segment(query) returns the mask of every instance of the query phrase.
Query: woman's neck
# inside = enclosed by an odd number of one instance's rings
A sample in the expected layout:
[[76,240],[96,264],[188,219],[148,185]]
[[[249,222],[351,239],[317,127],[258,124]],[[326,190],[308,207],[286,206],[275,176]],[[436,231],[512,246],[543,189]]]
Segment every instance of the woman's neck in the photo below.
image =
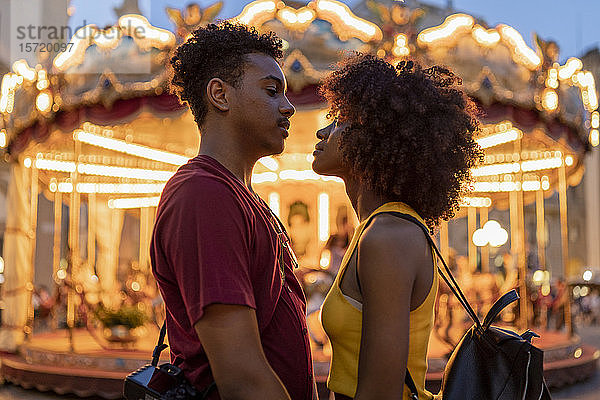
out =
[[357,181],[345,179],[346,192],[357,215],[360,222],[364,221],[375,210],[384,204],[390,201],[386,199],[382,196],[378,195],[364,185],[357,182]]

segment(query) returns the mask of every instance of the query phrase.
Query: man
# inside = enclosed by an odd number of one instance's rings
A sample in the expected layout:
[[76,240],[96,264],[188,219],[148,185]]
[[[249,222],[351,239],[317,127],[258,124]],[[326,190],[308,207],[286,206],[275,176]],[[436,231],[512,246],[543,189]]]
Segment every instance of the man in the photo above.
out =
[[281,42],[273,33],[260,35],[254,28],[223,23],[196,30],[188,40],[177,48],[171,61],[173,68],[172,88],[181,100],[188,103],[201,133],[199,155],[180,168],[167,184],[161,196],[151,246],[152,267],[165,302],[172,363],[183,369],[186,377],[199,390],[216,381],[218,393],[212,393],[209,399],[311,400],[315,394],[311,357],[305,318],[305,299],[300,286],[293,273],[294,259],[282,227],[263,201],[251,189],[251,173],[258,158],[282,152],[289,127],[289,119],[295,111],[285,94],[286,80],[277,61],[282,55]]

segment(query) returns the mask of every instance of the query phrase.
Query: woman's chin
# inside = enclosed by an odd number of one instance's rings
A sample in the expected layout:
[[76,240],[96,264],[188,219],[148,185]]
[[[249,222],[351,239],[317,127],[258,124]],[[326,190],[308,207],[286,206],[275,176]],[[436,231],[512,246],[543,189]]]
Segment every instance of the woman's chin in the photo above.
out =
[[327,176],[338,176],[337,174],[325,167],[319,164],[315,158],[312,163],[312,168],[314,172],[320,175]]
[[313,171],[318,174],[321,175],[327,175],[326,171],[324,171],[316,160],[316,159],[312,162],[311,166]]

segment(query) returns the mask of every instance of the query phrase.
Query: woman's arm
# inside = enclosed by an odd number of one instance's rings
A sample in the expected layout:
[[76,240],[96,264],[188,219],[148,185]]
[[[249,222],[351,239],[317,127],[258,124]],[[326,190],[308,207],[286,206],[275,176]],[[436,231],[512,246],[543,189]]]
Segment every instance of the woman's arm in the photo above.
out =
[[409,318],[411,306],[411,299],[419,271],[431,267],[431,255],[428,249],[428,244],[420,228],[409,222],[401,221],[393,217],[385,216],[377,218],[365,232],[359,242],[358,259],[358,272],[362,288],[363,306],[362,334],[359,361],[358,389],[354,400],[383,399],[402,399],[409,344]]

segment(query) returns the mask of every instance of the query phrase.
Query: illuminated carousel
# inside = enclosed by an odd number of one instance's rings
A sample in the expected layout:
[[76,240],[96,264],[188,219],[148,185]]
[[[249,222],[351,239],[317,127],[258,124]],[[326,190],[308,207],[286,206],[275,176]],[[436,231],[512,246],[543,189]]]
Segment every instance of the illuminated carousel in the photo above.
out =
[[[111,398],[119,398],[124,375],[147,362],[162,318],[159,297],[149,269],[148,247],[159,193],[176,169],[196,154],[200,138],[191,114],[167,90],[169,52],[195,28],[213,20],[221,10],[220,2],[203,9],[193,4],[182,10],[167,9],[176,33],[154,27],[141,15],[122,15],[114,27],[103,30],[88,25],[72,38],[72,51],[60,53],[49,64],[32,66],[18,60],[1,80],[0,109],[2,116],[0,139],[12,169],[5,236],[2,299],[5,305],[0,329],[1,373],[7,379],[27,387]],[[556,44],[536,38],[536,50],[529,48],[516,30],[506,24],[491,28],[472,17],[413,2],[367,1],[352,9],[334,0],[317,0],[306,3],[261,0],[249,4],[232,20],[275,32],[284,39],[285,53],[283,65],[289,86],[289,98],[297,108],[284,154],[259,160],[253,176],[254,187],[288,226],[301,266],[299,273],[307,288],[310,322],[317,327],[317,309],[339,255],[330,243],[349,235],[356,223],[341,180],[317,175],[310,169],[316,129],[325,125],[327,109],[316,91],[318,81],[346,51],[372,52],[393,62],[409,57],[427,65],[446,64],[462,78],[465,89],[482,109],[484,128],[478,142],[486,151],[485,162],[473,170],[475,181],[473,194],[464,200],[460,216],[468,221],[466,271],[489,273],[490,248],[506,247],[514,259],[514,284],[527,300],[524,206],[536,204],[539,284],[548,285],[545,256],[545,200],[558,191],[563,267],[568,265],[567,188],[578,184],[582,178],[584,153],[599,142],[598,98],[592,73],[583,70],[581,61],[573,57],[560,66]],[[537,344],[546,349],[546,377],[551,385],[559,386],[593,374],[599,353],[580,343],[576,336],[546,331]],[[99,303],[106,309],[127,309],[145,316],[147,323],[121,333],[102,323]],[[39,295],[36,285],[45,279],[57,294],[48,316],[50,329],[39,333],[32,298]],[[432,334],[428,381],[433,390],[438,385],[449,345]],[[312,329],[315,370],[321,383],[325,380],[330,350],[318,328]],[[522,330],[532,320],[528,302],[523,300],[513,312],[512,324]],[[438,234],[444,256],[451,252],[452,232],[445,223]],[[508,210],[509,231],[487,217],[494,210]],[[45,234],[37,227],[50,220],[52,234]]]

